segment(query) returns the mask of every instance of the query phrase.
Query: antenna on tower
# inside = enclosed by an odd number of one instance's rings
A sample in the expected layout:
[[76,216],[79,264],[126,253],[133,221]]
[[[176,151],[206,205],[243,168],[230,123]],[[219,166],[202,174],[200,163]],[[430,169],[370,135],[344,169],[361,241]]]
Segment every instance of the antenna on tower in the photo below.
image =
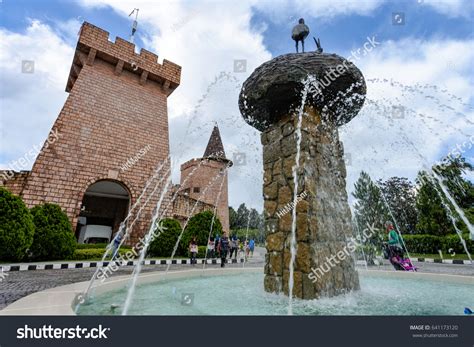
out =
[[130,38],[130,42],[133,43],[134,41],[134,35],[137,29],[137,24],[138,26],[137,19],[139,10],[138,8],[134,8],[132,12],[129,15],[129,17],[133,15],[135,12],[135,19],[133,22],[132,26],[132,30]]

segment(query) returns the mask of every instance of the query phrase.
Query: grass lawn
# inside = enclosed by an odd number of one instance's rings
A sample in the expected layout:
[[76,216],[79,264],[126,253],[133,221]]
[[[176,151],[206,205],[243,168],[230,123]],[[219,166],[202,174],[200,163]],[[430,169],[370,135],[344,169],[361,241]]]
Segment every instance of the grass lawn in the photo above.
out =
[[[462,260],[469,260],[469,259],[466,253],[461,254],[457,254],[457,253],[453,255],[451,254],[443,254],[443,259],[447,260],[451,259]],[[435,254],[424,254],[410,253],[411,258],[426,258],[437,259],[441,259],[441,257],[439,253]]]

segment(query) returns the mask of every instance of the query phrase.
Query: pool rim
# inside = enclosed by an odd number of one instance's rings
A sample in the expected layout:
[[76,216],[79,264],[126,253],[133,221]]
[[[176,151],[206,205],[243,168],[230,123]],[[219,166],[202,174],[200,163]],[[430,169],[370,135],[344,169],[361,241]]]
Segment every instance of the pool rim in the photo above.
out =
[[[76,315],[75,310],[78,295],[84,293],[90,281],[84,281],[56,287],[33,293],[18,300],[12,303],[0,311],[0,315]],[[242,273],[263,272],[263,267],[248,267],[244,268],[230,268],[194,269],[173,271],[169,271],[165,277],[165,271],[154,271],[140,274],[137,281],[137,285],[152,283],[157,283],[164,280],[170,280],[195,277],[204,277]],[[376,270],[372,270],[358,269],[359,274],[363,276],[375,276],[397,278],[417,278],[443,282],[469,284],[474,285],[474,276],[468,276],[445,274]],[[99,295],[122,288],[128,284],[130,279],[130,275],[122,275],[109,278],[95,287],[95,295]]]

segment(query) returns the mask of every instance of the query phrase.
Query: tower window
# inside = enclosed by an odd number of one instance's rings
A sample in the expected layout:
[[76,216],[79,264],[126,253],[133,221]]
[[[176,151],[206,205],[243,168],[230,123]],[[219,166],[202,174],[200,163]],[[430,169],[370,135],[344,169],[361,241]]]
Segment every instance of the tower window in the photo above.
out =
[[194,193],[200,193],[200,187],[194,187],[193,190]]

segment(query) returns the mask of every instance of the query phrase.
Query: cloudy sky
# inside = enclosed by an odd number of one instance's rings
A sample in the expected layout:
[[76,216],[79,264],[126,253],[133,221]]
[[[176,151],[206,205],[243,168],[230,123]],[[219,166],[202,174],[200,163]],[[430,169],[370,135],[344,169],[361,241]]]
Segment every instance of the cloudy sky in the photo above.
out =
[[[474,132],[473,90],[474,70],[473,2],[469,0],[447,0],[441,1],[419,0],[395,1],[369,0],[229,1],[185,1],[55,0],[47,1],[1,0],[0,8],[0,168],[8,168],[10,162],[24,156],[30,149],[44,141],[68,94],[64,91],[79,28],[84,20],[109,31],[111,40],[118,36],[128,39],[131,25],[129,14],[134,8],[140,8],[136,44],[182,66],[182,83],[169,99],[170,134],[172,156],[178,163],[202,155],[214,123],[219,124],[228,158],[240,158],[230,171],[230,204],[235,207],[242,202],[259,209],[262,205],[262,166],[259,133],[242,120],[237,104],[241,84],[257,66],[274,57],[294,50],[294,44],[290,37],[291,27],[303,16],[311,30],[311,35],[319,37],[325,51],[347,57],[361,48],[369,38],[379,43],[369,53],[361,54],[355,62],[364,74],[368,87],[368,101],[358,116],[340,130],[345,149],[348,168],[347,188],[350,192],[361,170],[368,171],[374,179],[403,176],[413,179],[420,168],[434,163],[458,146],[469,161],[474,162],[474,145],[469,141]],[[34,61],[34,73],[22,73],[21,67],[24,60]],[[179,165],[175,166],[173,177],[175,182],[179,182]],[[315,50],[312,40],[307,42],[307,49]],[[234,70],[236,60],[241,62],[240,69]]]

